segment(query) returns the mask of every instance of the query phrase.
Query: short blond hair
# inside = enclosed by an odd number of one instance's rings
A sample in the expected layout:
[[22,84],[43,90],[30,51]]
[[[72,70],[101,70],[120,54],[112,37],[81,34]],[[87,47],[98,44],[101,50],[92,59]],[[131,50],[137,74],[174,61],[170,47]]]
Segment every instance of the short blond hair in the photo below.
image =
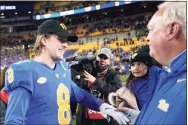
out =
[[162,16],[163,18],[163,24],[166,25],[170,24],[171,23],[176,22],[180,24],[182,29],[182,32],[184,35],[186,39],[186,27],[187,29],[186,24],[186,2],[182,2],[178,1],[176,2],[165,2],[159,5],[158,8],[159,9],[165,8],[165,9]]

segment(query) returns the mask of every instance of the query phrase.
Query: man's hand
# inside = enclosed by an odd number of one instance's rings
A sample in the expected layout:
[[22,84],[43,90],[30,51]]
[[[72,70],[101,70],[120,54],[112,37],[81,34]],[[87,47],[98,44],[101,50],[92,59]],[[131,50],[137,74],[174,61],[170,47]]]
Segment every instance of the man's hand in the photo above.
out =
[[117,109],[122,112],[131,120],[129,124],[132,125],[134,125],[137,118],[140,112],[139,110],[135,110],[130,108],[124,107],[119,107],[121,108],[118,107]]
[[107,104],[108,103],[104,103],[99,107],[101,108],[99,108],[101,113],[103,116],[104,117],[108,120],[108,123],[110,121],[110,117],[109,116],[113,117],[120,125],[126,125],[130,122],[129,118],[127,118],[126,114],[123,113],[118,111],[118,110],[111,105]]
[[95,77],[90,74],[86,71],[84,71],[84,74],[85,78],[84,79],[92,83],[94,83],[96,79]]

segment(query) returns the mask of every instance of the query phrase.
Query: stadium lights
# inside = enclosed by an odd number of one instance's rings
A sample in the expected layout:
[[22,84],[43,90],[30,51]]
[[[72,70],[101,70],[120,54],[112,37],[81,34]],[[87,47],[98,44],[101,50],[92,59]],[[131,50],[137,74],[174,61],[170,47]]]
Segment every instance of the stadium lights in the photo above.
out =
[[31,13],[31,11],[28,11],[28,13]]
[[4,14],[5,13],[1,13],[2,17]]
[[17,15],[17,12],[15,12],[15,15]]

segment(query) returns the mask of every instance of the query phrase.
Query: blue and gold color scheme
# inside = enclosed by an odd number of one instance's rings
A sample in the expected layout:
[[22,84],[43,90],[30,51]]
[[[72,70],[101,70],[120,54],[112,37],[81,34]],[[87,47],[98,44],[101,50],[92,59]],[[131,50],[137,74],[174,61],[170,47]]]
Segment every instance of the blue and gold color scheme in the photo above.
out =
[[[49,68],[49,66],[43,63],[37,62],[33,60],[27,60],[19,63],[12,64],[6,73],[6,78],[5,89],[10,93],[9,100],[9,105],[7,109],[5,124],[11,124],[15,123],[24,124],[58,124],[67,125],[72,124],[72,117],[70,107],[70,100],[76,102],[80,103],[85,106],[91,109],[99,111],[99,106],[103,103],[96,98],[80,88],[74,83],[72,82],[69,69],[67,63],[59,61],[57,61],[54,69]],[[15,121],[11,121],[11,119],[15,119]],[[63,76],[66,75],[66,77]]]
[[146,102],[140,113],[140,114],[137,119],[136,124],[140,125],[141,124],[156,124],[154,123],[161,124],[174,124],[178,125],[187,123],[187,117],[186,113],[182,113],[183,110],[186,110],[187,106],[186,102],[187,102],[186,98],[187,94],[187,88],[185,87],[187,84],[187,58],[187,50],[183,52],[172,61],[170,65],[170,73],[169,71],[168,73],[166,69],[162,69],[157,73],[160,75],[156,81],[156,82],[151,83],[151,87],[149,88],[150,92],[149,94],[150,96]]

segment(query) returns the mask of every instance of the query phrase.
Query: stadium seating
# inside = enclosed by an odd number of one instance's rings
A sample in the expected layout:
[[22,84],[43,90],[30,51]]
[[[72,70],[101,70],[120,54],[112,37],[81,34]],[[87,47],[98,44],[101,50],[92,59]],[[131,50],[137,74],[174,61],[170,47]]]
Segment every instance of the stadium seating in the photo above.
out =
[[[69,46],[64,54],[65,58],[75,55],[84,55],[89,53],[94,54],[99,51],[102,47],[106,47],[112,50],[114,55],[113,64],[120,67],[124,73],[129,74],[129,65],[123,63],[129,59],[130,53],[134,52],[140,46],[147,45],[146,38],[142,33],[134,33],[134,32],[140,32],[140,27],[145,27],[145,20],[141,19],[136,19],[139,17],[135,16],[131,21],[127,17],[123,16],[120,17],[116,16],[115,18],[109,14],[109,17],[105,17],[104,14],[97,17],[93,17],[89,14],[84,17],[92,18],[89,20],[74,24],[75,23],[68,23],[70,18],[69,17],[65,20],[63,16],[62,19],[57,19],[63,21],[61,22],[70,25],[66,25],[69,31],[76,34],[79,38],[77,43],[70,45]],[[29,45],[33,46],[34,40],[36,36],[36,30],[37,26],[41,24],[40,20],[32,30],[27,30],[27,27],[18,27],[20,32],[9,37],[9,35],[2,35],[5,37],[0,39],[3,44],[1,45],[11,47],[23,45],[27,47]],[[85,7],[91,4],[83,1],[79,3],[67,1],[60,2],[54,1],[43,2],[37,1],[34,5],[34,10],[39,11],[39,13],[45,13],[45,8],[46,6],[50,5],[50,9],[46,13],[50,13],[62,11],[68,9],[68,10],[72,9],[76,9],[80,7]],[[1,52],[1,61],[0,65],[1,67],[12,64],[12,63],[27,59],[28,58],[32,60],[35,56],[33,48],[29,48],[28,53],[28,57],[23,54],[20,50],[8,50],[5,52]],[[95,1],[90,5],[95,4],[103,4],[107,1],[101,1],[97,2]],[[85,2],[87,4],[80,5]],[[135,26],[138,30],[135,31]],[[33,42],[27,42],[31,40]],[[127,34],[131,33],[131,35]],[[107,41],[104,39],[108,39]],[[121,66],[124,65],[124,67]]]
[[0,67],[4,67],[5,65],[8,66],[13,63],[15,63],[19,61],[22,61],[28,58],[18,49],[7,49],[4,51],[1,50],[1,51],[0,55],[1,57]]

